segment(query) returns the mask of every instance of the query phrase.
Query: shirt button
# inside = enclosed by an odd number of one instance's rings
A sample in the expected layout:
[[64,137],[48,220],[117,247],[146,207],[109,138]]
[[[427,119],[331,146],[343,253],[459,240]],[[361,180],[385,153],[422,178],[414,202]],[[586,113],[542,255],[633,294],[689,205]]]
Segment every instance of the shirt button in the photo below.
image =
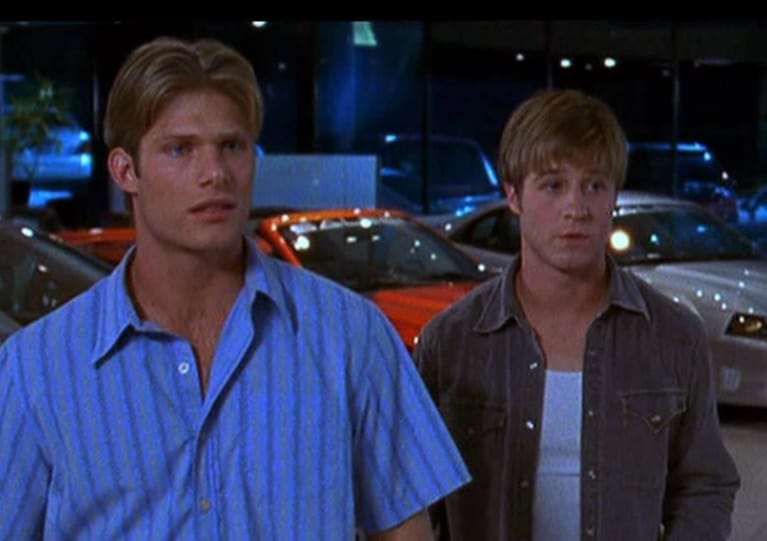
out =
[[593,418],[596,414],[596,413],[594,409],[591,409],[587,410],[587,415],[589,418]]
[[206,498],[201,500],[200,505],[202,512],[208,512],[212,507],[212,502],[208,499]]
[[532,430],[535,428],[535,423],[531,420],[527,420],[529,421],[526,421],[525,425],[527,429]]
[[520,481],[519,486],[522,488],[527,488],[529,487],[529,483],[528,480],[524,479]]
[[533,362],[529,365],[529,369],[531,370],[535,370],[539,366],[538,362]]
[[189,372],[190,368],[190,364],[188,362],[184,361],[185,362],[181,362],[178,366],[178,371],[181,375],[185,375]]
[[592,469],[590,470],[589,470],[587,474],[590,480],[596,480],[597,476],[595,471]]
[[590,527],[588,528],[586,528],[586,532],[587,536],[592,537],[594,536],[594,529]]

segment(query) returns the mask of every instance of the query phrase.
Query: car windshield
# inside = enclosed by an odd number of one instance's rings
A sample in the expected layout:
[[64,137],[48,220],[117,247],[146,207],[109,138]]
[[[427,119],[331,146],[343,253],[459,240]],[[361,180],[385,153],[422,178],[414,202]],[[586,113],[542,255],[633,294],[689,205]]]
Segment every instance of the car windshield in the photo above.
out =
[[[432,140],[430,147],[429,172],[431,189],[441,196],[463,196],[467,194],[497,193],[498,187],[492,183],[496,182],[492,166],[485,160],[479,147],[457,141]],[[397,174],[391,179],[385,174],[384,179],[395,183],[397,175],[411,178],[420,178],[423,173],[423,144],[420,140],[401,139],[386,145],[381,155],[382,164],[386,171]],[[411,200],[420,200],[421,195],[418,183],[414,185]]]
[[51,311],[86,289],[111,271],[108,265],[30,228],[25,226],[1,225],[0,230],[0,245],[4,247],[0,252],[0,309],[20,324],[26,325]]
[[382,288],[403,287],[427,283],[464,280],[483,280],[489,276],[484,267],[426,228],[400,217],[354,217],[300,222],[279,227],[279,232],[293,249],[303,266],[357,291],[365,291]]
[[646,264],[753,258],[762,256],[750,240],[706,212],[692,207],[674,207],[638,210],[629,208],[620,209],[614,221],[614,227],[610,240],[612,250],[617,260],[623,264]]
[[[672,154],[670,150],[666,151],[635,149],[630,154],[627,175],[627,186],[656,190],[670,187],[669,180],[672,175]],[[677,154],[676,166],[680,183],[683,189],[686,182],[692,181],[700,184],[707,183],[718,185],[726,184],[728,176],[721,165],[714,156],[707,151],[688,151],[680,150]]]

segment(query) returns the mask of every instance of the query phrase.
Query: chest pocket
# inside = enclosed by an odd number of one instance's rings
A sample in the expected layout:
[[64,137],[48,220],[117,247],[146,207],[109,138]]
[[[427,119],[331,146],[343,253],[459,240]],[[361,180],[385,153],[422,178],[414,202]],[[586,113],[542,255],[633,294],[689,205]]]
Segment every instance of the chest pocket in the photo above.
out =
[[639,419],[653,434],[658,434],[668,427],[674,418],[686,411],[686,404],[687,392],[682,389],[663,389],[665,390],[641,391],[630,391],[620,393],[624,416],[624,422]]
[[506,414],[505,407],[482,403],[444,400],[440,407],[445,421],[451,432],[453,437],[459,445],[469,445],[494,432],[500,431],[506,425]]

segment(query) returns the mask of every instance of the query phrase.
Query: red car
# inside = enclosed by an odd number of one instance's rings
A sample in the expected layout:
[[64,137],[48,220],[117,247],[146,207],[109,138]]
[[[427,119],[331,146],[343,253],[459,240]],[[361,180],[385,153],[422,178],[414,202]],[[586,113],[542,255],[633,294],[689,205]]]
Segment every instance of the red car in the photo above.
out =
[[[412,350],[422,326],[439,312],[463,296],[491,274],[483,265],[427,226],[400,211],[376,209],[339,209],[335,210],[288,212],[267,217],[254,224],[254,235],[265,252],[272,256],[327,277],[372,299],[390,319],[408,348]],[[112,263],[117,263],[133,241],[133,229],[123,228],[56,233],[64,240]]]

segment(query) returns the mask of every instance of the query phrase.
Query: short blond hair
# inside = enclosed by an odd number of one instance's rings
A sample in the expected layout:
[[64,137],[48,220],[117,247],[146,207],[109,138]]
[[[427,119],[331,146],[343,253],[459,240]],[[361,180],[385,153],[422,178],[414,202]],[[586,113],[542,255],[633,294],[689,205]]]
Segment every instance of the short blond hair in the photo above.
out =
[[127,58],[117,75],[109,94],[104,121],[104,140],[108,148],[121,147],[136,158],[141,138],[151,127],[168,101],[183,92],[191,90],[213,89],[231,98],[241,109],[245,115],[255,142],[261,130],[263,122],[263,102],[252,65],[247,59],[234,49],[216,40],[210,39],[188,41],[172,37],[159,37],[136,48]]
[[499,146],[498,169],[501,180],[506,185],[520,192],[524,180],[530,173],[542,170],[553,163],[566,162],[579,166],[596,166],[602,168],[615,183],[617,191],[625,184],[627,161],[627,143],[625,134],[611,108],[600,100],[575,89],[552,89],[538,92],[516,108],[505,125]]

